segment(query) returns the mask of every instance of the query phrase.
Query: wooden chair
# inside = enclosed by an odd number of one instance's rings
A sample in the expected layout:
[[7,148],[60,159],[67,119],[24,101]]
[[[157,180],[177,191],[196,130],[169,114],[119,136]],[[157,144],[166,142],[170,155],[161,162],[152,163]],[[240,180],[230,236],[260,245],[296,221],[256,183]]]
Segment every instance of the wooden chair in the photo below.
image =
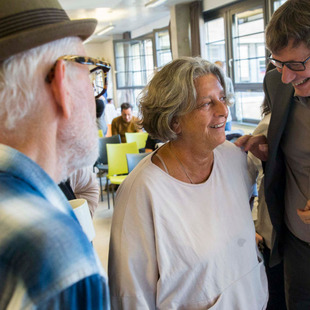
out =
[[107,144],[108,169],[107,180],[107,196],[108,202],[110,198],[109,195],[110,193],[109,184],[112,184],[112,191],[113,207],[114,205],[114,185],[120,185],[128,175],[128,168],[127,163],[126,154],[139,153],[138,148],[136,142],[131,143],[111,144]]

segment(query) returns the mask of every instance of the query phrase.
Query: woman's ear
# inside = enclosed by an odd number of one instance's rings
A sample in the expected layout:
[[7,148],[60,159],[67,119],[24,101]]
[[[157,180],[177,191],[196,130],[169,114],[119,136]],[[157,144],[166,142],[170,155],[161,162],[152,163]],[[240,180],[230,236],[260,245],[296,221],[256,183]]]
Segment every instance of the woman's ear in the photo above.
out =
[[72,112],[72,108],[70,99],[71,99],[68,82],[68,80],[66,77],[66,69],[65,62],[62,60],[58,60],[55,67],[55,70],[53,79],[51,83],[51,87],[54,99],[56,104],[59,111],[62,111],[63,116],[67,119],[70,118]]
[[172,129],[177,135],[181,133],[181,126],[180,121],[178,117],[173,117],[172,121],[171,125],[172,123]]

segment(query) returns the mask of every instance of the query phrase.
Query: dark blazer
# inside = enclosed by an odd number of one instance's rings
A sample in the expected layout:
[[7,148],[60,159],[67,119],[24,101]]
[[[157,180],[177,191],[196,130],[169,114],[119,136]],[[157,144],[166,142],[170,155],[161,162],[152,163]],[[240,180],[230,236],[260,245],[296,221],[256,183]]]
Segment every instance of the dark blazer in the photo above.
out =
[[282,83],[281,78],[281,74],[275,69],[266,74],[264,81],[264,86],[265,98],[270,105],[272,113],[267,136],[268,138],[268,143],[269,153],[265,168],[265,196],[271,220],[275,233],[273,237],[270,264],[272,266],[280,262],[281,256],[281,242],[283,237],[284,221],[284,203],[285,181],[285,166],[284,155],[280,146],[281,142],[293,102],[294,89],[292,85]]

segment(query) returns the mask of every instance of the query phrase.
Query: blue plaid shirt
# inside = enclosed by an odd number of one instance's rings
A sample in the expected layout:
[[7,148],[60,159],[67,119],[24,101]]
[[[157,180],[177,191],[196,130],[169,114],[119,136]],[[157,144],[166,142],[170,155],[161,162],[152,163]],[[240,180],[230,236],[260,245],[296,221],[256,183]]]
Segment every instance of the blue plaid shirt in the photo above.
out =
[[110,309],[109,294],[106,276],[100,264],[99,259],[81,228],[70,205],[61,191],[48,175],[35,163],[23,154],[7,146],[0,144],[0,309],[96,309]]

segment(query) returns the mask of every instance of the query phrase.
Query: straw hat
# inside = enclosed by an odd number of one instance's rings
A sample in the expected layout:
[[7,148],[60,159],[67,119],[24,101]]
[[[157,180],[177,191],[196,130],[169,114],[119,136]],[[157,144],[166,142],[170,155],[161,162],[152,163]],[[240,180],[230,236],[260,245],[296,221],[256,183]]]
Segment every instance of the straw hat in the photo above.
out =
[[66,13],[59,4],[57,0],[0,0],[0,62],[13,55],[52,41],[66,37],[73,36],[77,36],[84,40],[88,38],[94,31],[98,21],[94,19],[70,20]]

